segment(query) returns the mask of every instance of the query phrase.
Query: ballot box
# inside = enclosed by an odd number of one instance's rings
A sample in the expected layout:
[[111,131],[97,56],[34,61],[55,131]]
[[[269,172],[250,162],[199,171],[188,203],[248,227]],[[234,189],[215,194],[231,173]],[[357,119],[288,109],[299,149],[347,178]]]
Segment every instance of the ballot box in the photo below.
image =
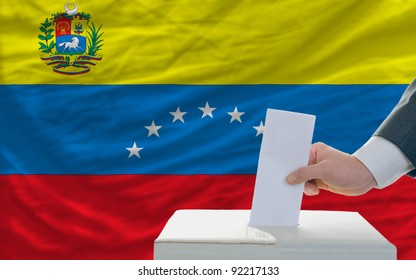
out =
[[286,259],[290,260],[299,259],[316,259],[320,260],[341,259],[368,259],[372,260],[389,259],[396,259],[396,248],[359,214],[355,212],[327,211],[301,211],[298,226],[290,227],[249,227],[250,210],[179,210],[171,217],[154,243],[154,259],[234,259]]

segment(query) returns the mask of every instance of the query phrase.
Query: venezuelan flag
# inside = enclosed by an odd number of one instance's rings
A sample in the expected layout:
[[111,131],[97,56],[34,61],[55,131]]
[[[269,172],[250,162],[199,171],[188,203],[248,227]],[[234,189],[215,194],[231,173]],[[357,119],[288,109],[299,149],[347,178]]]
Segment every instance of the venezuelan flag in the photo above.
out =
[[[153,242],[174,210],[188,208],[233,209],[250,209],[266,108],[273,108],[317,115],[314,142],[321,141],[351,154],[366,141],[392,109],[416,74],[416,4],[411,1],[378,0],[374,1],[289,0],[193,1],[184,0],[170,1],[141,0],[131,1],[79,1],[74,4],[58,1],[8,1],[0,3],[0,259],[149,259],[153,257]],[[324,192],[317,197],[304,197],[302,209],[358,211],[398,248],[398,259],[416,259],[416,182],[405,177],[386,189],[372,191],[360,197],[344,197]]]

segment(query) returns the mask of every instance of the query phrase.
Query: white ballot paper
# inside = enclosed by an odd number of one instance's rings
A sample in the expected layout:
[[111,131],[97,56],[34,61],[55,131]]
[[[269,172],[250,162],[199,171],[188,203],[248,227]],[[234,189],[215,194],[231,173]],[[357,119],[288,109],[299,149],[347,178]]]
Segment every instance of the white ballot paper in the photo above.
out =
[[278,110],[268,109],[266,114],[265,127],[261,146],[251,213],[250,217],[249,226],[257,227],[268,226],[282,226],[286,227],[297,226],[299,217],[303,191],[303,184],[293,186],[288,184],[285,179],[288,174],[303,166],[308,164],[309,155],[315,122],[315,116]]

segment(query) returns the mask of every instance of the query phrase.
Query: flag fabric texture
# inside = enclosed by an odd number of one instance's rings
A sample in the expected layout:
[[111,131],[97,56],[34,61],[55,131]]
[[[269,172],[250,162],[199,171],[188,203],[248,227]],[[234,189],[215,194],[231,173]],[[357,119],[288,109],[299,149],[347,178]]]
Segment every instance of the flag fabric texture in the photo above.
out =
[[[178,209],[250,209],[265,116],[267,107],[317,115],[314,142],[321,141],[351,154],[364,144],[393,108],[416,73],[416,22],[414,15],[416,4],[409,1],[332,1],[328,0],[310,1],[186,1],[80,1],[76,3],[9,0],[0,4],[0,259],[152,259],[153,243],[170,216]],[[416,259],[416,181],[405,176],[388,188],[372,191],[360,197],[345,197],[322,191],[318,197],[303,197],[302,209],[357,211],[398,248],[398,259]]]

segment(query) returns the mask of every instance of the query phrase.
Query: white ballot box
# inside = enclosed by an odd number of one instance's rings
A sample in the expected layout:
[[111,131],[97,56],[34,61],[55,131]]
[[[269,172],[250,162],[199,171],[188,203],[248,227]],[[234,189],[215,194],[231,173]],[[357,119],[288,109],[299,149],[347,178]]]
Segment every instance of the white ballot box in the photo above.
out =
[[250,210],[179,210],[170,218],[154,244],[154,259],[161,259],[293,259],[319,259],[323,260],[336,259],[396,259],[396,248],[361,216],[355,212],[325,211],[301,211],[298,226],[290,227],[267,227],[257,228],[248,226],[250,215]]

